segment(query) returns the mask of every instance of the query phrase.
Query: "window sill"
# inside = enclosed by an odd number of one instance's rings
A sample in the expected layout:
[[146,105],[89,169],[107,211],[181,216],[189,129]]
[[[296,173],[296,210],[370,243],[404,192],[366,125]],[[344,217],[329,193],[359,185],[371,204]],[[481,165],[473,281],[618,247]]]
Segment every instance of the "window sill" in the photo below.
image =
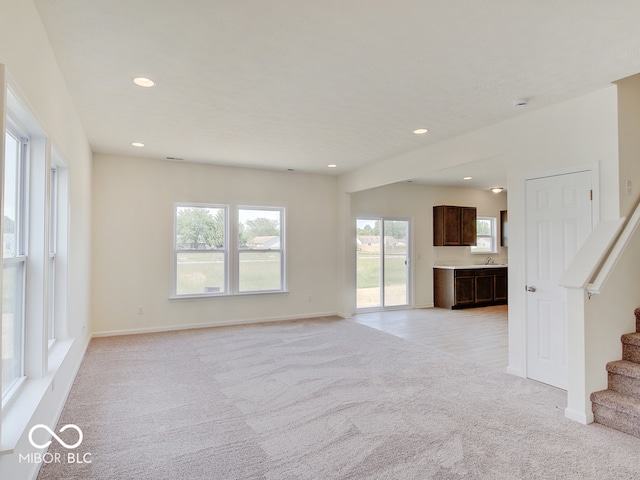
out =
[[46,376],[35,379],[26,379],[8,402],[6,410],[3,409],[0,445],[0,455],[11,454],[25,431],[48,389],[52,386],[55,375],[72,346],[74,339],[63,341],[56,341],[54,345],[50,350],[49,363],[49,370]]
[[214,294],[205,294],[183,295],[178,296],[172,295],[168,297],[170,301],[190,300],[199,299],[224,298],[229,298],[246,296],[261,295],[276,295],[289,294],[289,290],[271,290],[269,291],[241,292],[232,293]]

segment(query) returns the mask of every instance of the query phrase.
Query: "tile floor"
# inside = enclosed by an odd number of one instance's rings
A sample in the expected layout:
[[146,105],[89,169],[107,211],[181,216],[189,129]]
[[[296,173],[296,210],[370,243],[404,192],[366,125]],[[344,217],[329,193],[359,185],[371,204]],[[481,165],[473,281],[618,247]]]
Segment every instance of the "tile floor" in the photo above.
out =
[[364,313],[358,313],[351,318],[354,321],[403,338],[418,343],[426,345],[492,368],[506,370],[508,362],[508,338],[507,317],[508,307],[505,305],[456,310],[437,308],[431,308]]

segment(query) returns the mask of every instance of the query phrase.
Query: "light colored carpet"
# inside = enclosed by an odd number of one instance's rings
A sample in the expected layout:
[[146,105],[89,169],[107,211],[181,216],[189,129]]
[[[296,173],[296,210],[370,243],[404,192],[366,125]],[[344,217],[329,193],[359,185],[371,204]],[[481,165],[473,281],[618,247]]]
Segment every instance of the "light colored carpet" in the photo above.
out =
[[[58,425],[75,423],[84,431],[84,441],[77,451],[91,453],[92,464],[50,463],[42,467],[38,479],[280,479],[613,479],[640,478],[640,440],[599,425],[584,426],[566,419],[561,408],[566,403],[563,392],[531,381],[511,376],[346,320],[324,319],[93,339]],[[49,451],[67,453],[55,441]]]

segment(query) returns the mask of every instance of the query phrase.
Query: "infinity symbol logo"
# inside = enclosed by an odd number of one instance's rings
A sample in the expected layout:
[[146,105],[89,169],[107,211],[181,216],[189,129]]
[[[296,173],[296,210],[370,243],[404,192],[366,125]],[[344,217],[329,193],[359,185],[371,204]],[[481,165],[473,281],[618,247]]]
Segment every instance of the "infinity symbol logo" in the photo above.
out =
[[83,433],[81,429],[77,426],[73,424],[68,424],[64,426],[60,429],[60,433],[70,428],[75,430],[79,433],[79,438],[76,443],[71,445],[67,444],[53,431],[46,425],[42,424],[39,424],[32,427],[29,432],[29,441],[33,447],[40,449],[42,448],[46,448],[53,442],[50,440],[45,443],[41,445],[35,443],[32,437],[35,430],[41,428],[45,430],[53,437],[57,440],[59,444],[68,449],[73,449],[78,447],[82,443],[83,439]]

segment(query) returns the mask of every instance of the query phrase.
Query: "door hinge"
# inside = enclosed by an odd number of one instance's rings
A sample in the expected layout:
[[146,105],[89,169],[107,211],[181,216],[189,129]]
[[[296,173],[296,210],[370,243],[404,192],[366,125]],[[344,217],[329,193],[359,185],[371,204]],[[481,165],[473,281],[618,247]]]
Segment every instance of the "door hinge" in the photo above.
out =
[[593,198],[593,191],[594,190],[590,189],[590,199],[592,202]]

